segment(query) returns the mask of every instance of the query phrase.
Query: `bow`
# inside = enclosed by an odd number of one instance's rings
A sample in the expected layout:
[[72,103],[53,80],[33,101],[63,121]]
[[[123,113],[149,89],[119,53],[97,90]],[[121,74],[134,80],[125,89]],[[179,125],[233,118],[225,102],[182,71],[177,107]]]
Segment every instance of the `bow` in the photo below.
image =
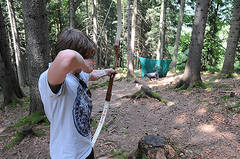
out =
[[[110,77],[110,78],[106,95],[103,111],[97,128],[92,140],[92,147],[94,147],[94,145],[99,135],[105,120],[107,112],[108,111],[111,98],[112,94],[112,88],[115,75],[116,74],[112,74]],[[114,45],[115,52],[116,56],[115,59],[115,63],[113,69],[116,69],[118,62],[118,55],[120,42],[120,38],[122,26],[122,22],[121,5],[121,0],[117,0],[117,8],[118,18],[117,29],[117,33]]]

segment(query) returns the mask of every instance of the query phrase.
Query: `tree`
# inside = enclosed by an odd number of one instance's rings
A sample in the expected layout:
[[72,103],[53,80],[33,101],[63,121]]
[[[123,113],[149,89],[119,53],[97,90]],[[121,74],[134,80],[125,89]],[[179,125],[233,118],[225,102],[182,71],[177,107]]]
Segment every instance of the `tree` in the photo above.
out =
[[60,32],[62,30],[63,24],[62,16],[61,12],[62,4],[62,0],[58,0],[58,4],[57,13],[59,25],[59,27],[58,31]]
[[179,13],[180,11],[179,16],[177,30],[176,41],[175,39],[174,49],[174,53],[172,63],[172,71],[175,72],[176,72],[176,67],[177,59],[179,44],[180,38],[182,27],[183,19],[184,15],[185,1],[186,0],[181,0],[180,8],[181,6]]
[[165,47],[165,33],[166,17],[166,0],[162,0],[161,7],[160,23],[159,28],[160,37],[159,38],[157,50],[157,58],[158,60],[162,60],[163,58],[163,54]]
[[[135,41],[136,27],[136,23],[137,7],[137,0],[134,0],[133,8],[132,21],[130,24],[130,17],[131,17],[130,10],[130,0],[128,0],[128,8],[129,6],[128,11],[128,51],[127,62],[128,74],[126,75],[131,76],[135,77],[133,76],[135,76],[134,71],[133,59],[133,55],[135,52]],[[130,31],[130,26],[131,24],[131,29]]]
[[209,10],[207,26],[205,33],[204,47],[203,48],[201,62],[201,68],[204,72],[205,71],[210,68],[211,68],[212,71],[214,67],[215,69],[219,63],[223,61],[219,60],[224,55],[225,51],[224,47],[222,45],[223,38],[220,38],[218,35],[222,28],[222,26],[227,22],[223,20],[221,14],[221,7],[225,5],[222,1],[211,1],[210,3]]
[[15,58],[17,70],[18,79],[20,86],[23,86],[24,84],[23,74],[22,70],[21,61],[22,63],[21,57],[19,41],[18,33],[16,23],[15,13],[14,13],[12,4],[12,0],[7,0],[7,3],[9,16],[11,27],[12,36],[15,54]]
[[238,43],[240,36],[240,2],[239,0],[235,0],[234,3],[234,5],[232,17],[230,30],[228,38],[226,52],[224,60],[223,68],[222,69],[222,73],[227,74],[233,72],[234,68],[234,62],[235,54]]
[[184,74],[183,76],[177,84],[177,88],[178,87],[184,86],[186,88],[195,84],[195,82],[202,82],[200,73],[201,67],[201,55],[203,46],[204,36],[205,29],[207,20],[208,10],[210,0],[197,0],[196,5],[194,21],[192,33],[190,46],[189,50],[188,59],[185,68]]
[[37,112],[44,112],[43,107],[38,89],[38,81],[40,74],[48,68],[48,64],[50,60],[50,50],[48,38],[48,26],[47,21],[46,4],[46,0],[23,0],[22,3],[23,12],[24,18],[24,22],[26,38],[26,52],[28,55],[29,78],[30,92],[30,113]]
[[74,28],[75,27],[75,23],[74,19],[75,15],[74,2],[74,0],[69,0],[69,13],[70,17],[69,15],[70,23],[70,27]]
[[4,104],[8,104],[14,100],[16,98],[22,98],[24,95],[20,87],[11,62],[10,58],[10,50],[7,35],[6,30],[4,24],[5,24],[4,21],[2,10],[1,3],[0,4],[0,48],[0,86],[2,87],[3,91],[4,100]]
[[[98,31],[97,22],[97,0],[93,0],[93,41],[97,46],[97,36],[98,34],[97,29]],[[98,58],[99,54],[98,53],[95,57],[95,61],[97,61],[98,66],[99,64],[99,60],[98,62],[99,59]]]
[[88,0],[86,0],[86,32],[87,36],[89,33],[89,29],[88,31],[89,26],[89,22],[88,24],[89,19],[89,15],[88,4]]

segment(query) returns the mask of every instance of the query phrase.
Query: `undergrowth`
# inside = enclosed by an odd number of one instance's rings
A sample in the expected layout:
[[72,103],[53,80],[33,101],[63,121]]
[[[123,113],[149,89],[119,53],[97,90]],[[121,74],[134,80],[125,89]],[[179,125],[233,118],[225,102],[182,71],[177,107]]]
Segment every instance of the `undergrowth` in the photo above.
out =
[[[16,131],[12,137],[12,138],[9,144],[6,145],[3,149],[3,150],[7,150],[13,147],[21,142],[27,135],[28,134],[23,133],[23,127],[31,127],[31,128],[37,125],[38,124],[43,122],[45,125],[49,125],[50,124],[46,116],[43,114],[36,112],[24,117],[19,120],[14,124],[8,127],[10,128],[7,129],[14,129]],[[33,135],[38,137],[43,135],[46,133],[42,130],[32,130],[32,135]]]

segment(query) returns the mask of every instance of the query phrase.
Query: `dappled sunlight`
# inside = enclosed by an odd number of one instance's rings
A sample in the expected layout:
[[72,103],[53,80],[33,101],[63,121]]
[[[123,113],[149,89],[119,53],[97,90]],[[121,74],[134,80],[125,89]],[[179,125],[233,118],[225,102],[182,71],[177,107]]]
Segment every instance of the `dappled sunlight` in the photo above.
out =
[[175,102],[169,101],[168,100],[167,106],[169,107],[175,105]]
[[[236,139],[236,135],[230,132],[219,132],[219,133],[215,134],[220,137],[223,137],[224,139],[227,139],[227,140],[233,140],[233,139]],[[240,145],[239,146],[240,146]],[[240,148],[240,147],[239,147]]]
[[165,86],[169,84],[171,84],[179,80],[183,75],[182,73],[181,75],[173,76],[167,76],[163,78],[161,78],[157,80],[150,81],[149,85],[150,87]]
[[208,111],[204,108],[201,108],[197,110],[196,114],[198,115],[202,115],[206,113]]
[[112,107],[121,107],[122,103],[119,99],[118,102],[111,103],[110,101],[111,108]]
[[199,131],[207,133],[211,133],[216,132],[216,127],[214,125],[210,124],[203,124],[197,127],[197,128]]
[[7,127],[4,127],[0,128],[0,133],[2,133],[6,128]]
[[175,123],[180,124],[184,124],[185,122],[188,118],[185,114],[180,114],[182,115],[177,116],[175,120]]
[[178,129],[174,129],[169,133],[172,135],[179,138],[181,136],[183,132],[180,128],[180,130]]
[[219,79],[217,79],[212,82],[216,82],[215,83],[222,81]]

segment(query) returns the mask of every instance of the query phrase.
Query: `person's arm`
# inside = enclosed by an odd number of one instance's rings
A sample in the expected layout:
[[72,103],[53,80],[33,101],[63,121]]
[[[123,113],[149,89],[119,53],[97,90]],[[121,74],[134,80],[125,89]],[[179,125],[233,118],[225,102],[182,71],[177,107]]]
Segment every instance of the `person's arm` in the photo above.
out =
[[91,73],[92,72],[92,68],[88,66],[82,56],[77,52],[73,50],[64,50],[60,52],[59,52],[57,56],[50,66],[48,73],[48,81],[50,85],[55,86],[60,84],[64,82],[66,75],[66,74],[75,70],[80,69],[85,72],[87,73]]
[[89,81],[95,81],[101,78],[102,77],[106,76],[110,76],[112,74],[116,74],[117,72],[113,69],[109,68],[111,69],[97,70],[93,70],[90,74]]

